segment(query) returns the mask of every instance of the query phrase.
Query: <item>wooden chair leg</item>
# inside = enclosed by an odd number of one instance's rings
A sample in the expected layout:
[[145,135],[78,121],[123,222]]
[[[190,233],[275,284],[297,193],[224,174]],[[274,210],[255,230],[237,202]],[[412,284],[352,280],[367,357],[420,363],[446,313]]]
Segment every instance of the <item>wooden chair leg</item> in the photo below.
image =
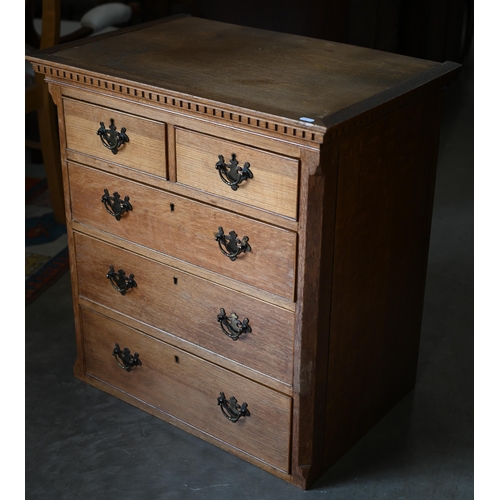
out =
[[42,154],[46,175],[49,193],[55,219],[59,223],[66,224],[63,186],[58,131],[56,108],[52,100],[48,91],[47,85],[43,80],[37,83],[43,84],[44,104],[41,108],[37,110]]

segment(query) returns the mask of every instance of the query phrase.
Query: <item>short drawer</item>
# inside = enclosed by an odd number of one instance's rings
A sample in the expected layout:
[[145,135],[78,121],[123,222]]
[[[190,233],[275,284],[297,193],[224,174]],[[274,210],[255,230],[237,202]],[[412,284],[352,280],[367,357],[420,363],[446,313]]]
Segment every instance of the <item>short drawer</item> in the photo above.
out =
[[[284,472],[288,472],[291,413],[291,398],[217,366],[96,313],[82,308],[82,320],[85,350],[86,373],[214,437]],[[137,352],[141,365],[135,366],[126,359],[120,359],[125,348],[129,349],[132,357]],[[246,402],[249,415],[238,417],[238,408],[230,405],[229,400],[234,397],[241,408]],[[120,347],[114,358],[116,343]],[[131,366],[130,371],[125,370],[126,366]]]
[[[105,161],[115,163],[166,179],[166,128],[164,123],[159,122],[91,104],[70,99],[64,99],[63,104],[66,133],[66,147],[71,150],[96,157]],[[123,127],[128,140],[113,151],[106,146],[112,147],[112,142],[110,138],[111,145],[97,133],[103,123],[105,130],[109,133],[112,121],[117,133],[121,133]]]
[[[70,163],[69,170],[72,219],[154,250],[270,292],[290,300],[294,300],[296,244],[296,233],[238,215],[90,168]],[[120,213],[112,202],[108,207],[101,202],[105,188],[113,199],[125,200],[133,208],[117,218],[109,213]],[[239,238],[246,251],[234,256],[238,251],[232,251],[232,238]],[[224,239],[220,235],[219,227],[224,234]],[[248,237],[246,248],[243,240]]]
[[176,128],[176,158],[177,182],[223,197],[260,208],[293,219],[297,218],[298,183],[299,175],[299,161],[294,159],[192,131]]
[[[294,315],[290,312],[244,295],[195,276],[175,269],[76,232],[74,236],[80,296],[189,341],[195,344],[290,385],[292,381]],[[248,326],[239,326],[230,318],[234,313],[240,322],[248,319]],[[119,270],[125,271],[125,278],[119,279]],[[133,274],[133,285],[128,279]]]

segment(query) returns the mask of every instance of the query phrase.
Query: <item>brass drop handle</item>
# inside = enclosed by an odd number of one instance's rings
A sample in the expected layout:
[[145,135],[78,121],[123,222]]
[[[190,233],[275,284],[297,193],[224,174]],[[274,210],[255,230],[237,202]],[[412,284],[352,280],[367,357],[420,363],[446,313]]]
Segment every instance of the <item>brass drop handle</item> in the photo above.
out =
[[122,351],[118,343],[116,343],[112,354],[113,354],[117,363],[120,367],[128,372],[130,372],[132,368],[142,365],[141,361],[137,352],[132,356],[130,351],[126,346]]
[[104,193],[101,200],[105,207],[107,212],[114,217],[117,221],[121,220],[122,216],[129,211],[131,211],[133,208],[129,201],[130,199],[128,195],[122,200],[118,192],[114,192],[112,196],[110,195],[108,190],[104,188]]
[[121,293],[123,296],[130,288],[137,287],[137,283],[134,279],[134,274],[130,274],[128,278],[122,269],[120,269],[116,273],[113,266],[111,266],[106,276],[110,281],[114,289]]
[[249,323],[249,319],[245,318],[241,321],[239,320],[237,315],[234,312],[227,316],[225,310],[221,307],[219,314],[217,316],[217,320],[220,324],[223,332],[234,341],[238,340],[241,334],[246,333],[251,333],[252,330],[248,323]]
[[237,256],[242,253],[251,252],[251,247],[248,243],[249,238],[245,235],[241,240],[237,238],[237,234],[231,230],[228,236],[225,235],[222,227],[219,227],[217,233],[215,233],[215,240],[218,241],[219,247],[222,253],[228,257],[232,261],[236,260]]
[[250,416],[247,403],[244,403],[240,406],[234,396],[227,400],[226,400],[224,392],[220,392],[220,395],[217,399],[217,403],[221,408],[223,415],[229,420],[234,423],[238,421],[242,417]]
[[250,170],[250,164],[246,161],[243,167],[238,166],[238,162],[236,159],[236,154],[232,153],[230,162],[226,165],[223,155],[218,155],[219,160],[214,167],[218,170],[221,180],[235,191],[238,189],[238,185],[244,181],[253,178],[253,174]]
[[116,155],[119,149],[124,143],[129,142],[129,138],[126,134],[126,128],[122,127],[120,132],[117,132],[116,126],[114,124],[114,120],[110,119],[109,129],[106,129],[104,122],[100,122],[100,126],[96,133],[100,137],[102,144],[114,154]]

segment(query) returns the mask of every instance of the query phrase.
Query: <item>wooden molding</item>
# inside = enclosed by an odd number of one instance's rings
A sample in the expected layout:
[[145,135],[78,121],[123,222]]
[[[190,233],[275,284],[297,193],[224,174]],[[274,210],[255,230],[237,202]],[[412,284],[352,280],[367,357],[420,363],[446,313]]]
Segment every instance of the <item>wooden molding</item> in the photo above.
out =
[[197,100],[183,94],[138,84],[132,85],[127,81],[114,78],[106,79],[101,76],[94,76],[89,72],[64,69],[54,66],[32,61],[35,72],[45,74],[48,81],[66,81],[76,84],[84,88],[95,88],[100,90],[109,91],[125,97],[129,100],[145,101],[172,110],[181,110],[196,115],[206,116],[248,128],[271,132],[289,139],[300,139],[320,145],[325,129],[321,126],[298,127],[294,121],[285,119],[277,120],[263,114],[254,114],[246,113],[243,109],[205,100]]

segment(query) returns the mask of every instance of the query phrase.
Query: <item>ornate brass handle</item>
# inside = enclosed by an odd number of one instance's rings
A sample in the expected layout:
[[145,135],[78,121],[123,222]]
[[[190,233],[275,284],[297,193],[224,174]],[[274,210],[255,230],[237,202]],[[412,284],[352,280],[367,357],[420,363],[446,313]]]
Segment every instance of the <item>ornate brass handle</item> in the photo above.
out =
[[223,332],[234,341],[238,340],[239,336],[244,333],[250,333],[253,331],[249,325],[249,319],[244,317],[243,321],[240,321],[235,313],[231,313],[229,317],[226,316],[225,310],[221,307],[220,312],[217,316],[217,320],[220,324]]
[[114,192],[112,196],[109,195],[109,191],[106,189],[104,189],[104,193],[101,199],[105,207],[107,212],[114,217],[119,221],[125,213],[132,210],[133,208],[129,201],[129,196],[125,196],[124,200],[121,200],[120,196],[118,192]]
[[223,392],[220,392],[220,395],[217,399],[217,404],[221,407],[221,411],[227,419],[234,423],[238,421],[241,417],[250,416],[250,413],[247,407],[247,403],[244,403],[240,406],[237,401],[233,396],[227,401]]
[[125,132],[126,132],[126,128],[122,127],[120,132],[117,132],[116,126],[114,124],[114,120],[110,118],[110,124],[109,129],[105,128],[104,122],[100,122],[100,127],[97,131],[97,135],[100,137],[102,144],[114,154],[117,154],[118,150],[124,143],[129,142],[129,139]]
[[250,170],[250,164],[246,161],[243,167],[238,166],[238,162],[236,159],[236,154],[232,153],[230,162],[226,165],[223,155],[218,155],[219,160],[216,164],[215,167],[219,172],[220,177],[223,182],[231,187],[235,192],[238,188],[238,185],[245,180],[253,178],[253,174]]
[[217,233],[215,233],[215,240],[218,241],[219,247],[222,253],[228,257],[232,261],[236,260],[237,256],[243,253],[251,251],[251,247],[248,243],[249,238],[245,235],[241,240],[237,238],[237,234],[233,231],[230,232],[228,236],[225,235],[222,227],[219,227]]
[[116,343],[112,354],[113,354],[117,363],[120,367],[128,372],[130,372],[133,367],[142,365],[141,361],[137,352],[132,356],[129,349],[125,347],[122,352],[118,343]]
[[134,279],[134,274],[130,274],[129,277],[126,276],[124,271],[120,269],[116,273],[113,266],[111,266],[106,276],[110,281],[114,289],[121,293],[124,296],[129,288],[137,287],[137,283]]

